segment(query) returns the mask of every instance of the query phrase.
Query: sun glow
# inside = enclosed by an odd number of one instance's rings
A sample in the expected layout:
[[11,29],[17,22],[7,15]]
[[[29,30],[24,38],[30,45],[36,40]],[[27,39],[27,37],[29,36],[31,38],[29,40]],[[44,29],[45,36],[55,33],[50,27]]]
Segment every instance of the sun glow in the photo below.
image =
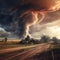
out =
[[60,38],[60,27],[56,26],[52,26],[54,27],[48,27],[47,29],[49,30],[50,34],[50,36],[54,36]]
[[33,33],[32,36],[35,38],[39,38],[43,35],[46,35],[52,38],[52,37],[56,37],[60,39],[60,23],[59,25],[60,21],[60,20],[55,21],[50,23],[40,25],[39,24],[37,28],[36,26],[36,29],[40,29],[39,30]]

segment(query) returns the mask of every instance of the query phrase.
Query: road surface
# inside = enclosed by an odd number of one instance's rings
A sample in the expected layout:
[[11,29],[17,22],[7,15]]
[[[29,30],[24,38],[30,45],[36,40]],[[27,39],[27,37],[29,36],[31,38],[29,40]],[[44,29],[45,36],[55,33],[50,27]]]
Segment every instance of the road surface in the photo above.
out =
[[[43,56],[47,55],[46,54],[42,55],[43,52],[47,52],[49,50],[50,46],[50,45],[46,43],[44,44],[40,44],[34,47],[29,49],[22,52],[20,52],[18,51],[13,53],[13,52],[9,54],[1,55],[0,56],[0,60],[42,60]],[[48,59],[44,57],[44,60],[46,60]]]
[[23,49],[31,48],[36,46],[38,45],[34,45],[30,46],[25,46],[15,47],[11,48],[3,49],[0,50],[0,55],[2,53],[6,53],[16,51]]

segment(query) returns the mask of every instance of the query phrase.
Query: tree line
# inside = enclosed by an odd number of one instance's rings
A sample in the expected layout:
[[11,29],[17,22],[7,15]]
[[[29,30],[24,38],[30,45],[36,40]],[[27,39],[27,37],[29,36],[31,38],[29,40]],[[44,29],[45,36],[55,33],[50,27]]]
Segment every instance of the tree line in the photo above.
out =
[[30,38],[28,35],[25,39],[23,39],[18,43],[23,44],[33,44],[46,43],[52,43],[57,44],[59,39],[55,37],[52,37],[52,39],[48,36],[44,35],[39,39]]

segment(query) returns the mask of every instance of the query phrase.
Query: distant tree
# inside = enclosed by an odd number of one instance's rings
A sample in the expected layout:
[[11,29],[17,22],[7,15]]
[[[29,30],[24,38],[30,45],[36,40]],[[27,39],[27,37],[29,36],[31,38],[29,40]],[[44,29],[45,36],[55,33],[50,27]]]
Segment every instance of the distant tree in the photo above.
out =
[[51,38],[48,36],[43,35],[40,40],[40,41],[45,43],[49,41],[48,40]]
[[6,36],[4,40],[5,40],[5,44],[6,43],[8,39],[7,38]]
[[27,37],[19,42],[21,44],[26,44],[30,43],[30,36],[27,36]]
[[27,44],[30,42],[30,36],[28,34],[27,37],[26,36],[25,40]]
[[29,35],[24,39],[27,41],[31,40],[30,39],[30,36]]
[[57,44],[58,43],[58,39],[55,37],[52,38],[53,43]]
[[28,43],[24,40],[22,40],[18,43],[21,44],[26,44]]
[[41,41],[33,38],[31,38],[29,42],[31,44],[39,44],[40,42]]
[[34,40],[35,39],[31,38],[28,43],[31,44],[33,44]]
[[8,39],[7,40],[8,34],[1,34],[0,37],[4,38],[3,41],[5,43],[6,43]]
[[29,34],[27,37],[19,42],[19,44],[39,44],[40,42],[40,40],[32,38],[30,38]]
[[8,40],[6,36],[3,40],[5,46],[6,46],[7,40]]

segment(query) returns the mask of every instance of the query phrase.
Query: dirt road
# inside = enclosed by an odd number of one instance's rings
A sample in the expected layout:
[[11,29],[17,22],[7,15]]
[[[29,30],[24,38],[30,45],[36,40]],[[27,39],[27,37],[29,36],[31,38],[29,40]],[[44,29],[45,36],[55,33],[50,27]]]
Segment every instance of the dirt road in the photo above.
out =
[[[0,56],[0,60],[41,60],[43,58],[43,56],[45,56],[46,54],[45,54],[42,56],[42,54],[40,53],[47,52],[49,49],[50,46],[49,44],[40,44],[28,50],[22,52],[15,52],[10,54],[10,55],[9,54],[5,56],[2,55],[2,56]],[[46,58],[45,60],[47,60]],[[38,57],[38,56],[40,56]],[[9,55],[9,56],[8,56]],[[42,57],[41,56],[42,56]],[[39,58],[40,57],[40,58]]]

